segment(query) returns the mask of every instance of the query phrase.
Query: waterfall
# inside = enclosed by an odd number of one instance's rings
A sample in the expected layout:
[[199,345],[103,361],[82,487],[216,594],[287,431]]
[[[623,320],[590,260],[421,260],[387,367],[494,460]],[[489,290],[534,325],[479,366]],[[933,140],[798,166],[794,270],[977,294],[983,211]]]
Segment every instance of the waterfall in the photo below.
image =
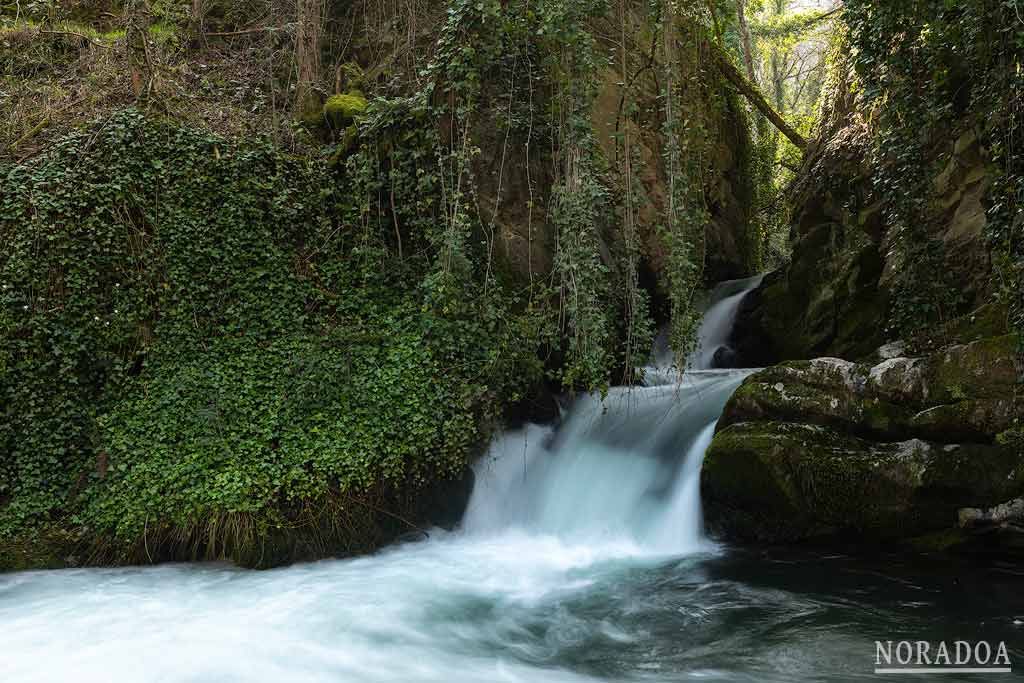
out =
[[698,345],[683,376],[673,368],[665,349],[654,351],[655,363],[645,371],[646,386],[612,388],[604,399],[591,394],[576,400],[559,430],[535,425],[501,436],[476,466],[477,483],[462,525],[467,533],[480,535],[512,530],[551,535],[568,542],[607,545],[653,554],[686,554],[708,547],[702,535],[699,481],[702,461],[725,403],[750,370],[711,370],[717,354],[728,348],[729,331],[742,297],[759,283],[759,278],[723,283],[714,289],[698,337]]
[[[945,589],[965,576],[954,566],[948,579],[889,576],[895,570],[888,555],[880,567],[847,566],[840,555],[770,562],[757,555],[713,551],[701,534],[699,472],[723,404],[748,370],[690,369],[683,375],[656,361],[642,387],[612,389],[607,397],[584,396],[573,405],[559,427],[533,425],[500,436],[477,466],[478,481],[460,531],[432,530],[428,540],[398,544],[364,557],[320,561],[256,573],[216,563],[28,572],[0,576],[0,681],[102,683],[119,682],[330,683],[347,680],[367,683],[673,683],[685,680],[780,683],[796,680],[847,681],[864,676],[876,653],[871,637],[907,631],[907,614],[916,619],[909,632],[962,637],[964,623],[986,623],[994,639],[1019,642],[1019,628],[1006,619],[1001,632],[997,623],[1020,593],[1016,583],[988,579],[969,594]],[[714,363],[714,352],[728,344],[721,325],[735,314],[738,289],[720,288],[711,301],[691,368]]]
[[759,275],[746,279],[726,281],[719,284],[710,292],[709,305],[704,315],[698,334],[698,342],[696,351],[689,360],[689,367],[697,370],[723,366],[722,355],[729,366],[735,365],[736,360],[734,351],[728,343],[738,309],[744,297],[751,291],[760,285],[764,275]]

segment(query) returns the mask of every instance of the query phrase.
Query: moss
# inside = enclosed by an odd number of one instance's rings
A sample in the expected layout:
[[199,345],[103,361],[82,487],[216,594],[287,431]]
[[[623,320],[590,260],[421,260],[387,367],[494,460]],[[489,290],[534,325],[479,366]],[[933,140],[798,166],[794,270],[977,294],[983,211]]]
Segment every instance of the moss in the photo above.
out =
[[348,92],[357,92],[362,90],[365,77],[364,71],[360,65],[354,62],[347,62],[339,67],[337,74],[342,81],[337,84],[341,89],[342,84]]
[[929,360],[928,385],[931,391],[930,400],[934,403],[950,403],[972,398],[1011,398],[1017,389],[1021,372],[1016,360],[1020,339],[1015,335],[985,338],[965,345],[955,346],[935,354]]
[[[731,426],[716,434],[706,454],[702,472],[702,483],[711,489],[715,497],[735,502],[756,498],[768,510],[792,513],[796,511],[796,493],[786,482],[775,477],[771,467],[771,456],[782,435],[761,429],[761,425],[745,423]],[[788,426],[783,424],[776,424],[779,432],[785,432]],[[814,431],[806,428],[805,433],[809,434]]]
[[707,454],[702,474],[702,490],[709,517],[721,530],[734,537],[746,540],[771,541],[793,540],[828,533],[827,523],[815,518],[805,501],[807,487],[798,465],[790,456],[804,451],[820,454],[827,450],[834,434],[830,430],[806,425],[786,423],[743,423],[729,427],[716,435]]
[[41,31],[33,36],[45,41],[50,41],[70,36],[74,38],[74,34],[106,43],[111,43],[125,37],[125,31],[121,29],[106,31],[101,31],[91,26],[79,23],[71,22],[60,24],[56,33],[41,33],[42,30],[52,28],[45,24],[29,20],[10,25],[0,25],[0,35],[26,35],[30,32]]
[[[1024,429],[1018,427],[1005,430],[996,436],[996,443],[1002,445],[1019,449],[1020,452],[1024,452]],[[1019,418],[1014,421],[1019,422]]]
[[910,417],[909,411],[905,408],[886,401],[875,398],[863,400],[860,404],[862,417],[858,425],[859,431],[882,435],[889,435],[896,438],[903,438],[911,435],[906,428],[906,424]]
[[362,92],[354,89],[346,93],[333,95],[324,103],[322,112],[324,118],[334,130],[341,130],[366,111],[367,101]]
[[1008,324],[1009,314],[1005,304],[993,303],[981,307],[969,314],[955,319],[942,327],[939,336],[949,343],[970,343],[984,338],[1005,336],[1009,331]]
[[968,399],[954,403],[935,406],[914,415],[909,425],[912,430],[929,438],[946,441],[963,441],[988,443],[999,442],[998,434],[1012,427],[1018,418],[1021,409],[1010,399]]
[[1024,486],[1024,464],[1021,460],[1019,451],[1001,445],[971,444],[934,446],[933,457],[929,458],[921,482],[923,489],[922,494],[935,497],[934,503],[950,503],[957,507],[987,507],[999,504],[1020,494]]
[[148,26],[148,31],[151,37],[156,41],[160,43],[168,43],[174,40],[177,36],[177,30],[174,26],[164,23],[156,23]]
[[726,408],[721,423],[724,427],[734,422],[754,419],[793,422],[835,427],[844,431],[859,434],[873,434],[897,440],[908,437],[907,424],[914,410],[885,399],[865,395],[854,389],[865,381],[866,367],[820,361],[796,361],[766,369],[749,377],[734,394]]
[[1014,449],[982,445],[948,446],[914,440],[895,443],[877,443],[842,434],[832,429],[780,422],[737,423],[717,434],[709,450],[702,479],[702,490],[712,516],[737,537],[765,541],[798,540],[826,533],[849,533],[873,540],[907,538],[949,526],[960,507],[995,504],[1016,495],[1024,484],[1024,470]]
[[953,549],[968,541],[969,537],[963,530],[956,528],[950,528],[911,538],[908,543],[911,547],[921,552],[945,552]]
[[335,147],[334,151],[328,161],[328,165],[332,168],[342,164],[355,149],[359,134],[357,125],[353,124],[346,128],[341,140]]

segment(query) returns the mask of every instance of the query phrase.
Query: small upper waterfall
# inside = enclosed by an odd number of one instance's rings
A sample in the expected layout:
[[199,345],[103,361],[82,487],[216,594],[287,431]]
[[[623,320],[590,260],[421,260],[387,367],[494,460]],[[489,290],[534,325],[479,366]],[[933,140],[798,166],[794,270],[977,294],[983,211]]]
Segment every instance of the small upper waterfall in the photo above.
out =
[[735,354],[729,343],[729,339],[739,307],[744,297],[751,291],[760,285],[764,275],[758,275],[750,278],[720,282],[710,293],[708,303],[698,334],[698,343],[696,351],[689,360],[689,367],[696,370],[735,365]]
[[620,544],[644,552],[682,554],[703,548],[699,484],[701,462],[724,404],[750,370],[712,370],[716,355],[727,349],[728,334],[742,297],[760,282],[759,277],[719,284],[712,292],[688,373],[681,374],[671,366],[670,354],[656,351],[654,364],[645,374],[647,386],[613,388],[604,399],[591,395],[577,399],[560,428],[533,426],[501,436],[476,467],[477,484],[464,519],[464,529],[470,533],[489,533],[512,529],[551,535],[570,542]]
[[[705,302],[704,314],[698,331],[696,348],[687,361],[687,369],[698,370],[736,366],[735,352],[729,344],[729,340],[740,304],[745,296],[760,285],[764,275],[758,275],[749,278],[725,281],[718,284],[709,292]],[[675,358],[668,344],[667,330],[655,341],[653,371],[656,376],[669,371],[670,378],[675,376],[674,370]]]

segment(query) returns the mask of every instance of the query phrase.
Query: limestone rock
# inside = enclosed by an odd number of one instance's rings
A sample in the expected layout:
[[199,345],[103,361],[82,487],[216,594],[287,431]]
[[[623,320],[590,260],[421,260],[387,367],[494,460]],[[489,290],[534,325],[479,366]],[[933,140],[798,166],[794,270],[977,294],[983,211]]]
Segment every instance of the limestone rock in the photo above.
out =
[[[825,129],[823,139],[809,147],[805,162],[792,188],[791,261],[767,276],[740,308],[732,345],[745,357],[755,358],[758,365],[829,355],[854,360],[865,358],[886,341],[884,332],[894,294],[907,285],[908,270],[900,255],[899,235],[886,224],[886,205],[876,194],[869,150],[871,130],[862,113],[847,108]],[[962,294],[945,314],[961,315],[989,300],[991,266],[986,235],[986,203],[994,174],[988,152],[982,145],[975,129],[968,127],[935,150],[935,172],[922,199],[926,204],[924,224],[937,249],[943,283]]]
[[1017,498],[988,509],[964,508],[959,511],[959,528],[960,534],[953,549],[961,551],[997,553],[1003,555],[1010,553],[1024,554],[1024,498]]

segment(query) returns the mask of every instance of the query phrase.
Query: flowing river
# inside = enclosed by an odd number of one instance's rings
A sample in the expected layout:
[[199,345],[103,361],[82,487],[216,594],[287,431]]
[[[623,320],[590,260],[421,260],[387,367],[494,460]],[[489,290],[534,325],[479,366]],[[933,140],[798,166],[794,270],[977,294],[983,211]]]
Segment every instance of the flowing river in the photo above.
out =
[[[588,396],[576,401],[559,427],[532,426],[502,435],[476,466],[477,482],[461,528],[450,533],[436,529],[428,540],[397,545],[369,557],[325,561],[259,572],[212,564],[0,574],[0,681],[151,682],[354,682],[741,681],[844,681],[873,678],[877,640],[1003,640],[1024,670],[1024,569],[1011,566],[979,566],[892,556],[861,560],[839,554],[731,549],[709,541],[702,532],[699,480],[702,458],[724,404],[749,371],[708,369],[722,354],[736,306],[753,281],[721,286],[701,330],[701,345],[682,378],[663,361],[648,371],[648,386],[613,389],[604,401]],[[941,680],[992,680],[958,673],[941,676]]]

